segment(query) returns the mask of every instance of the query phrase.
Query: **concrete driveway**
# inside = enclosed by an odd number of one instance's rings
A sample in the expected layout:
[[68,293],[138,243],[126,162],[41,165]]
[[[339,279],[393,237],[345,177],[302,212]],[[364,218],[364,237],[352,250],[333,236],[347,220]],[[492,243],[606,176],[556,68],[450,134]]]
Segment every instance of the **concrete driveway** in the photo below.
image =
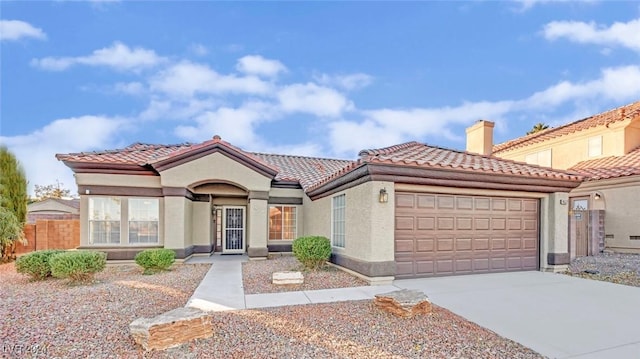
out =
[[522,344],[546,356],[553,358],[640,358],[640,288],[570,277],[564,275],[531,271],[524,272],[403,280],[393,282],[396,287],[423,290],[434,303],[499,334]]

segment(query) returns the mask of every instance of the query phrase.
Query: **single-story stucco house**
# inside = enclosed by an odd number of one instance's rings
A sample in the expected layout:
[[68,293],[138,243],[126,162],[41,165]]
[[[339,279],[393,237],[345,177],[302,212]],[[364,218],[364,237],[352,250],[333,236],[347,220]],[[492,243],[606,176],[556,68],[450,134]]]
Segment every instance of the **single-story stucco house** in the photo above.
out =
[[581,183],[581,177],[570,172],[411,142],[374,150],[363,150],[356,161],[246,152],[216,137],[199,144],[155,145],[137,143],[121,149],[98,152],[58,154],[58,158],[74,171],[81,199],[81,247],[107,251],[109,259],[132,259],[137,252],[150,246],[175,249],[178,259],[213,253],[247,253],[250,258],[264,258],[271,252],[290,251],[293,239],[305,235],[322,235],[331,239],[334,263],[373,279],[394,277],[401,278],[525,270],[561,271],[569,261],[567,238],[568,193]]
[[34,223],[38,220],[75,219],[79,219],[79,213],[80,203],[79,199],[48,198],[41,201],[32,202],[27,205],[27,223]]

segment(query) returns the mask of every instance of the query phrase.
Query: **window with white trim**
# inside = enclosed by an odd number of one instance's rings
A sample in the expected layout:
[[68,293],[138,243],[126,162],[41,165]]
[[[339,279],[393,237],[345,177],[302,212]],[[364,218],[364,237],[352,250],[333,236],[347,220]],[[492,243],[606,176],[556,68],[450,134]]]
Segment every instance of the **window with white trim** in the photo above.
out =
[[109,197],[93,197],[89,199],[89,244],[120,244],[121,207],[121,203],[119,198]]
[[590,137],[588,140],[588,157],[594,157],[601,156],[602,154],[602,136],[593,136],[595,137]]
[[541,151],[527,155],[525,158],[525,162],[529,164],[537,165],[547,167],[552,167],[552,153],[551,148],[547,150]]
[[332,198],[332,200],[332,245],[336,247],[345,248],[345,210],[346,206],[345,195],[343,194]]
[[156,198],[130,198],[128,201],[128,217],[129,244],[148,244],[159,243],[159,200]]
[[269,207],[269,240],[277,240],[292,241],[296,239],[297,235],[297,208],[294,206],[275,205]]

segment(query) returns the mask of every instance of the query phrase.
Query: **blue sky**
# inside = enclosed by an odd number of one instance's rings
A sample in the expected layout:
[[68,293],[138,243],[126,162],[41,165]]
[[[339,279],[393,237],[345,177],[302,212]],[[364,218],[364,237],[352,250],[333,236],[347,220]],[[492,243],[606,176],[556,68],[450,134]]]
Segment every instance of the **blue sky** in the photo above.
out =
[[557,126],[640,99],[640,5],[636,2],[589,1],[585,2],[528,0],[509,2],[474,1],[470,2],[146,2],[108,1],[0,2],[1,89],[0,96],[0,141],[16,154],[26,170],[30,185],[60,182],[76,192],[72,172],[56,160],[54,154],[120,148],[135,142],[160,143],[202,142],[216,134],[244,150],[355,159],[359,150],[385,146],[413,140],[450,148],[465,149],[464,129],[480,118],[496,121],[495,143],[523,135],[538,121]]

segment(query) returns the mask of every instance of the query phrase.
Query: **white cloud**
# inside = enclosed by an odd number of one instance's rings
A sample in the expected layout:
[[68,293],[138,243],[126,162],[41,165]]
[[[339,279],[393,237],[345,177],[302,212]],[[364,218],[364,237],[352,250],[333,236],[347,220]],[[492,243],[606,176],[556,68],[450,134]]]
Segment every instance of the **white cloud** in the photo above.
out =
[[271,85],[254,76],[248,76],[240,77],[233,75],[222,75],[205,65],[183,61],[183,62],[173,65],[156,75],[150,82],[152,90],[168,94],[173,96],[186,97],[190,97],[200,93],[209,94],[240,93],[238,94],[265,94],[270,91]]
[[0,142],[4,144],[15,154],[25,169],[29,185],[29,191],[32,192],[34,184],[47,185],[58,179],[74,192],[76,188],[72,171],[54,157],[56,153],[69,153],[97,149],[111,148],[115,145],[114,140],[118,132],[123,129],[127,122],[123,119],[98,116],[84,116],[57,120],[29,134],[16,136],[0,137]]
[[43,30],[39,28],[35,27],[28,23],[23,21],[17,20],[0,20],[0,41],[15,41],[24,38],[33,38],[43,40],[47,37]]
[[640,53],[640,18],[626,22],[616,22],[608,27],[596,24],[593,22],[588,23],[575,21],[556,21],[549,23],[544,26],[543,33],[544,37],[549,40],[555,40],[564,38],[577,43],[586,44],[592,44],[615,47],[623,47]]
[[295,84],[284,86],[277,94],[281,109],[286,112],[295,112],[306,113],[322,117],[335,117],[339,116],[344,112],[354,108],[353,103],[346,98],[343,94],[331,88],[327,87],[319,86],[313,83]]
[[126,70],[137,71],[145,68],[152,67],[166,60],[159,56],[152,50],[145,49],[140,47],[131,48],[120,42],[114,42],[111,46],[93,51],[91,55],[75,57],[47,57],[39,59],[32,59],[31,64],[44,70],[61,71],[66,69],[74,65],[101,66],[110,67],[119,70]]
[[363,73],[353,73],[355,74],[341,75],[333,75],[323,74],[314,76],[314,79],[321,84],[328,86],[336,86],[346,90],[355,90],[363,88],[369,86],[373,81],[373,77],[367,74]]
[[580,1],[572,0],[515,0],[515,3],[521,5],[515,10],[519,12],[524,12],[529,10],[538,5],[541,5],[553,3],[570,3],[568,2],[586,4],[594,3],[598,0],[578,0]]
[[269,104],[262,102],[248,102],[237,108],[221,107],[213,111],[208,111],[197,117],[195,125],[188,125],[178,126],[175,131],[176,135],[184,139],[191,141],[202,141],[210,138],[215,135],[219,135],[226,141],[241,147],[253,146],[260,140],[254,128],[261,122],[267,120],[274,114],[273,110]]
[[601,76],[594,80],[584,82],[574,83],[567,81],[563,81],[544,90],[536,93],[521,102],[521,107],[534,110],[542,110],[546,107],[555,107],[567,102],[572,101],[605,99],[619,102],[637,99],[640,95],[640,66],[624,66],[615,68],[606,68],[601,71]]
[[259,55],[248,55],[239,59],[236,68],[239,71],[246,74],[270,77],[274,77],[281,72],[286,72],[287,69],[280,61],[276,60],[267,59]]
[[137,96],[144,94],[146,92],[146,88],[142,83],[134,81],[135,82],[130,82],[124,83],[120,82],[115,84],[114,88],[116,92],[122,93],[130,95]]

